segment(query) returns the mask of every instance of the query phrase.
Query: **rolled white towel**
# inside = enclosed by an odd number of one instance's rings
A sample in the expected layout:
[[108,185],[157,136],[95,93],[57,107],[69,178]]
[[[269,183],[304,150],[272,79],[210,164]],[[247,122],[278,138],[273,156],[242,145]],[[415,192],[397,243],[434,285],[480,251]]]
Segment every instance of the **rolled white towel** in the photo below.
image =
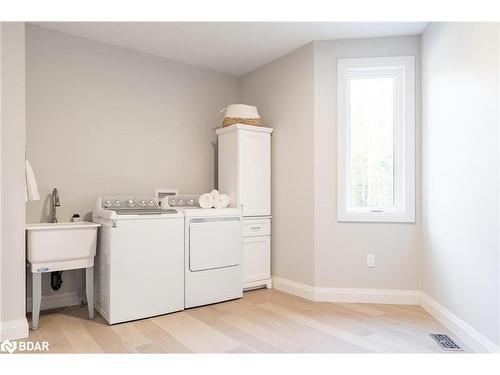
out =
[[212,194],[210,193],[205,193],[200,196],[198,202],[201,208],[213,208],[214,206],[214,198]]
[[229,196],[226,194],[218,194],[214,199],[214,207],[218,209],[225,208],[229,206],[230,202],[231,201]]
[[214,198],[219,194],[219,191],[217,189],[213,189],[210,193]]

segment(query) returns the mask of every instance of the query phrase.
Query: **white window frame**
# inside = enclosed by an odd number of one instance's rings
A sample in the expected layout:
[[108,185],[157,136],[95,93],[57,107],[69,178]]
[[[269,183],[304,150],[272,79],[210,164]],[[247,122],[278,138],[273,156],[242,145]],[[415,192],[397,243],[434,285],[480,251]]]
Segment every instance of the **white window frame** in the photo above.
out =
[[[337,63],[337,112],[338,148],[337,161],[338,175],[337,186],[338,222],[415,222],[415,74],[415,56],[410,56],[392,57],[339,59]],[[370,207],[351,207],[350,185],[349,118],[349,80],[353,78],[372,77],[389,77],[394,78],[395,86],[394,141],[394,201],[396,205],[392,208]]]

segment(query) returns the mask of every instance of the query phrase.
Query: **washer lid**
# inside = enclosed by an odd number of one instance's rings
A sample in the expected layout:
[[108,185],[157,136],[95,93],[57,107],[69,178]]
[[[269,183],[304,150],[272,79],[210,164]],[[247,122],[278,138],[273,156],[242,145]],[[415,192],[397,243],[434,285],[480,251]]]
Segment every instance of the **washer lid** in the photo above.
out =
[[98,215],[94,214],[94,218],[99,218],[107,220],[160,220],[179,219],[183,220],[184,215],[177,210],[171,209],[167,210],[153,211],[144,211],[134,210],[120,209],[118,210],[106,209],[101,211]]
[[117,215],[152,215],[171,214],[175,214],[179,211],[173,209],[169,209],[165,210],[158,208],[145,208],[141,209],[135,208],[136,209],[122,208],[116,208],[112,210],[115,211]]

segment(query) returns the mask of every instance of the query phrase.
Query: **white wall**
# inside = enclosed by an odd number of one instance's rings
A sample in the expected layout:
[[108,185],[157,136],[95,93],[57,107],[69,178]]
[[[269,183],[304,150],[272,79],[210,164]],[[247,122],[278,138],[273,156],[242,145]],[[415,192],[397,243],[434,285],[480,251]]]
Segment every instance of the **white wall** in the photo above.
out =
[[1,227],[0,254],[0,296],[0,339],[14,339],[27,336],[28,325],[25,315],[25,261],[24,234],[25,218],[24,209],[25,189],[24,185],[25,129],[25,27],[24,23],[4,23],[0,23],[1,33],[1,73],[0,77],[1,99],[0,171],[0,192],[1,210],[0,223]]
[[274,128],[272,141],[272,275],[310,285],[314,284],[314,216],[313,197],[314,167],[313,163],[314,149],[314,55],[313,43],[302,48],[257,69],[240,78],[240,102],[257,106],[265,125]]
[[424,292],[496,344],[500,344],[499,329],[499,198],[499,92],[499,24],[477,23],[439,23],[428,26],[422,36],[423,136],[423,259],[422,288]]
[[[73,213],[79,213],[88,221],[97,197],[104,194],[153,194],[156,187],[180,188],[181,193],[200,193],[211,190],[214,186],[215,128],[221,121],[218,117],[219,110],[227,105],[238,101],[238,83],[237,78],[98,42],[34,26],[28,24],[26,37],[27,91],[27,155],[32,164],[40,190],[41,201],[27,203],[27,222],[43,222],[49,219],[49,195],[54,187],[58,187],[61,203],[58,213],[60,221],[69,221]],[[73,272],[64,272],[64,284],[58,294],[72,292],[81,283],[81,276]],[[49,277],[44,277],[43,294],[50,294]]]
[[[315,186],[315,285],[321,287],[395,289],[418,289],[418,234],[420,222],[420,116],[420,41],[419,36],[380,38],[315,42],[315,136],[314,140]],[[337,58],[380,57],[383,56],[416,56],[417,104],[416,134],[417,144],[416,150],[417,190],[417,224],[397,223],[339,223],[336,218],[337,208],[337,159],[336,98],[337,88],[336,84]],[[366,257],[368,253],[375,254],[376,268],[371,270],[366,267]]]

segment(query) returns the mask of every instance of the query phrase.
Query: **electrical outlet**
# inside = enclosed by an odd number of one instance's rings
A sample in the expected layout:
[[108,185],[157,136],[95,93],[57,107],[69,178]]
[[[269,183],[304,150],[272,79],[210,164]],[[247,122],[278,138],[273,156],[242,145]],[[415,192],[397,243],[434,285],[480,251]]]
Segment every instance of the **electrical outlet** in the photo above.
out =
[[366,263],[368,268],[375,268],[375,258],[374,254],[367,254]]

